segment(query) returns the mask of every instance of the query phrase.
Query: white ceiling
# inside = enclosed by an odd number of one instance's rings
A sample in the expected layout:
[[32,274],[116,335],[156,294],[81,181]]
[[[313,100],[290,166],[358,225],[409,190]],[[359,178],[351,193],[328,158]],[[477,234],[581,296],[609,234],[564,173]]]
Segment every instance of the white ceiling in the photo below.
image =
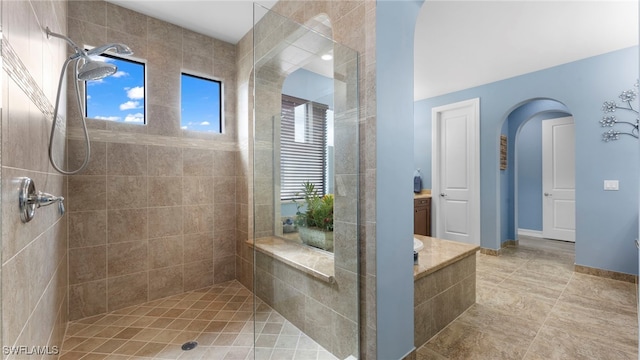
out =
[[601,1],[586,0],[560,1],[444,1],[426,0],[417,21],[415,43],[415,100],[423,99],[496,81],[628,47],[638,44],[638,0],[616,1],[611,0]]
[[[426,0],[418,18],[415,41],[415,100],[422,99],[496,81],[638,44],[638,0],[614,1],[579,0],[559,1],[531,0],[468,1]],[[253,22],[253,2],[245,0],[178,1],[174,0],[107,0],[113,3],[231,43],[236,43],[251,29]],[[276,0],[258,1],[269,9]]]
[[[253,27],[253,1],[243,0],[122,0],[108,0],[106,1],[186,28],[231,43],[236,43]],[[255,2],[270,9],[278,0],[258,0]]]

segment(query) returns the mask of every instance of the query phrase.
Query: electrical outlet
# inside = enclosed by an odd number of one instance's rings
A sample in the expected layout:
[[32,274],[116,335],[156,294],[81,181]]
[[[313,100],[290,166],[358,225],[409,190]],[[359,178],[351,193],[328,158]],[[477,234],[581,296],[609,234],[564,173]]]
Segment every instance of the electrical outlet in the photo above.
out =
[[617,180],[604,180],[604,190],[607,191],[618,191],[619,189],[619,181]]

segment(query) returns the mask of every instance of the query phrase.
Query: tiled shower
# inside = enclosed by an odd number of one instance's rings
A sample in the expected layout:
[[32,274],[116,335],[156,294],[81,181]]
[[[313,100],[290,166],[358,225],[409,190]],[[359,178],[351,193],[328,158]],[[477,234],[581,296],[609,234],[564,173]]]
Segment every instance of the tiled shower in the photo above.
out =
[[[102,1],[73,1],[72,6],[60,1],[3,1],[3,102],[2,113],[3,292],[14,296],[3,296],[3,345],[26,344],[59,346],[66,322],[236,279],[236,188],[237,151],[235,141],[235,46]],[[48,133],[59,71],[67,54],[67,45],[61,41],[48,39],[42,29],[47,26],[57,33],[67,34],[77,44],[95,45],[112,42],[126,43],[134,50],[134,57],[146,60],[146,126],[88,120],[92,151],[89,167],[79,175],[63,176],[52,170],[47,159]],[[181,69],[220,79],[225,85],[225,134],[191,133],[180,129],[179,86]],[[66,213],[62,218],[54,207],[38,209],[34,220],[27,224],[21,223],[17,207],[17,178],[31,176],[39,190],[65,197]],[[67,115],[62,105],[61,115],[67,118],[67,168],[77,167],[84,155],[77,108],[71,107]],[[69,103],[74,104],[72,81],[68,80]]]
[[[180,128],[180,71],[186,70],[213,77],[231,85],[235,80],[235,46],[176,26],[109,3],[91,2],[73,2],[68,11],[68,33],[76,43],[95,44],[118,42],[128,44],[134,51],[134,56],[146,60],[146,126],[89,120],[93,152],[89,166],[81,175],[69,176],[69,318],[74,320],[235,279],[235,241],[236,161],[234,120],[235,94],[232,86],[225,86],[225,134],[191,133]],[[71,165],[85,154],[75,149],[81,139],[77,122],[71,122],[69,155]]]
[[[251,289],[253,282],[253,253],[246,243],[254,231],[253,206],[263,201],[251,182],[253,155],[250,144],[254,131],[250,128],[251,115],[237,109],[248,109],[253,100],[250,95],[247,66],[252,67],[252,36],[246,36],[236,46],[103,1],[2,1],[2,265],[2,344],[7,348],[35,344],[51,359],[60,349],[68,322],[97,318],[113,311],[124,313],[144,303],[172,296],[190,296],[196,290],[236,280]],[[64,40],[47,38],[43,30],[47,26],[54,32],[67,35],[76,43],[88,46],[115,42],[127,44],[146,65],[146,126],[88,119],[92,154],[87,168],[78,175],[63,176],[54,171],[47,158],[47,145],[60,67],[69,53]],[[184,70],[221,80],[224,85],[224,134],[210,134],[185,131],[180,128],[180,72]],[[72,81],[69,77],[63,92],[60,116],[67,120],[62,142],[56,144],[63,168],[77,168],[84,156],[80,118],[74,103]],[[17,210],[19,178],[31,177],[39,190],[65,197],[66,214],[60,215],[55,206],[39,208],[33,221],[24,225]],[[348,262],[349,295],[355,296],[349,310],[357,311],[358,266],[357,247],[351,247]],[[358,218],[348,219],[348,232],[338,236],[357,236],[359,222],[365,215],[364,208]],[[358,339],[357,313],[346,315],[351,339]],[[339,27],[351,35],[358,24],[345,20]],[[342,39],[364,46],[355,35]],[[342,14],[347,8],[343,5],[327,12]],[[364,4],[352,2],[357,10],[364,12]],[[349,173],[352,185],[356,188],[358,178]],[[363,194],[351,191],[351,202]],[[360,171],[369,166],[364,157]],[[285,4],[279,10],[289,12]]]

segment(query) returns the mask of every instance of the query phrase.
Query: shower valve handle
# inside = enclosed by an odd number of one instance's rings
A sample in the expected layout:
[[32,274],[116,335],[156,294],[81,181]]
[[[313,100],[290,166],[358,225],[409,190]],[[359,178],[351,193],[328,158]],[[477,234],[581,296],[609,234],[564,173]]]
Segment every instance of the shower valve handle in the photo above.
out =
[[34,182],[29,178],[20,178],[19,195],[19,206],[21,214],[21,218],[22,222],[26,223],[33,219],[35,215],[35,210],[43,206],[48,206],[57,202],[60,215],[64,215],[65,211],[64,202],[64,197],[60,196],[56,196],[36,190]]
[[37,195],[30,197],[30,201],[32,197],[38,208],[39,207],[46,206],[56,203],[58,203],[59,210],[62,215],[65,211],[64,204],[64,197],[51,195],[51,194],[38,191]]

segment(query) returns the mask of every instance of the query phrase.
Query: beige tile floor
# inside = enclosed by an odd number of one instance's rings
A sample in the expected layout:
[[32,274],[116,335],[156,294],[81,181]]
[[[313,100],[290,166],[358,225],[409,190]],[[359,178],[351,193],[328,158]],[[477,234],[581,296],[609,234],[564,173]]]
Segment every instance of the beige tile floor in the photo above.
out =
[[505,249],[504,255],[498,257],[478,254],[477,263],[477,303],[451,323],[417,351],[417,360],[436,359],[579,359],[638,359],[638,325],[635,284],[602,278],[573,272],[574,256],[574,245],[569,243],[521,237],[519,247]]
[[[227,359],[240,360],[249,359],[274,360],[303,359],[320,360],[336,358],[317,344],[266,304],[258,302],[255,327],[257,335],[254,349],[253,295],[236,280],[227,283],[158,300],[70,323],[62,346],[60,360],[135,359],[203,359],[210,360]],[[181,344],[194,339],[200,344],[194,349],[189,351],[181,351]]]
[[[521,237],[519,247],[505,249],[504,255],[497,257],[477,254],[477,303],[417,351],[418,360],[433,359],[638,359],[638,329],[635,285],[573,272],[574,244]],[[236,281],[158,300],[106,314],[69,323],[60,360],[91,359],[253,359],[254,324],[252,320],[253,298],[250,292]],[[256,317],[257,333],[255,359],[296,360],[310,359],[319,360],[335,358],[265,304],[259,304]],[[180,345],[195,338],[200,345],[192,351],[181,351]]]

